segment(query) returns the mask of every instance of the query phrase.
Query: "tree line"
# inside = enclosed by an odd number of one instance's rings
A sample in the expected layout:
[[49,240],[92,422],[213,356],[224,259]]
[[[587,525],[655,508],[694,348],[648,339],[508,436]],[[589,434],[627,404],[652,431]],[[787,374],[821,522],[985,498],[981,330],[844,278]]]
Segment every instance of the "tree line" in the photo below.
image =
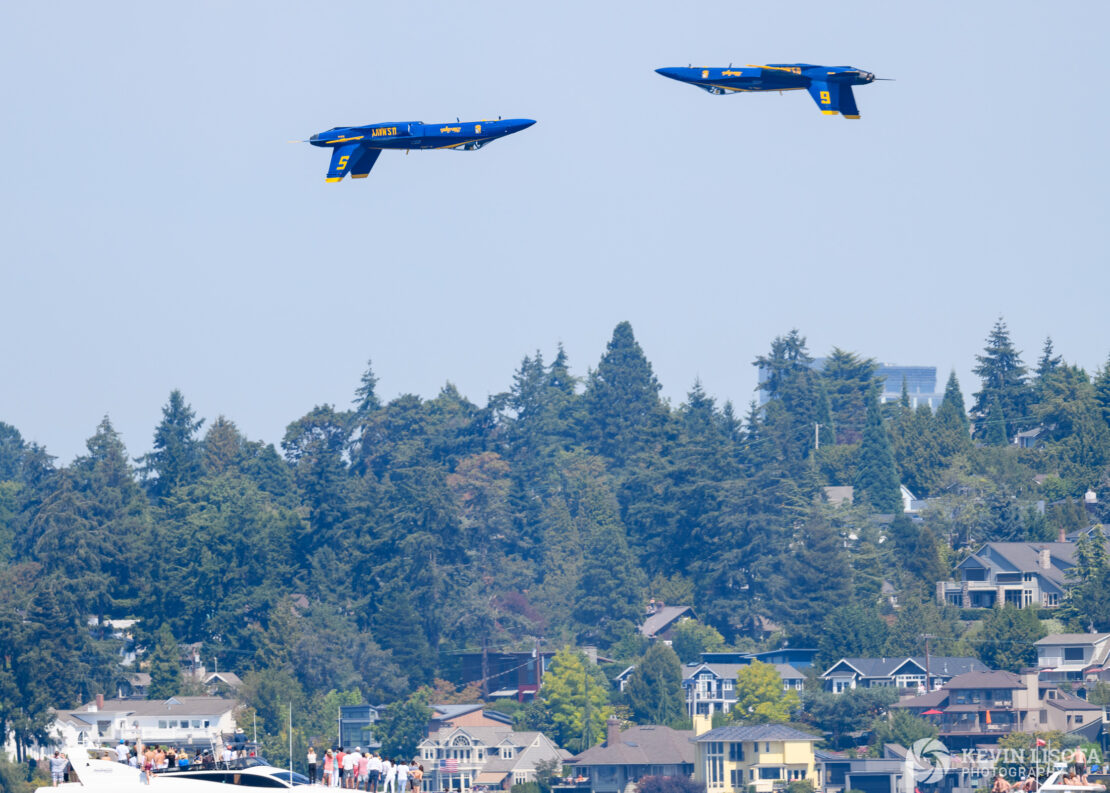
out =
[[[445,652],[491,648],[595,645],[611,658],[635,662],[648,649],[636,630],[649,597],[693,607],[703,627],[686,639],[686,656],[707,644],[751,650],[781,642],[822,648],[822,657],[920,651],[918,635],[932,633],[938,654],[964,640],[957,615],[934,602],[933,587],[965,555],[986,540],[1049,540],[1102,518],[1082,504],[1083,492],[1105,486],[1110,472],[1110,362],[1092,376],[1058,357],[1048,339],[1034,369],[1026,367],[999,319],[977,361],[981,385],[968,409],[954,373],[936,412],[903,398],[881,405],[876,361],[835,347],[818,370],[799,331],[779,336],[753,364],[763,370],[762,395],[739,414],[731,403],[718,404],[696,381],[677,407],[660,397],[659,383],[628,322],[618,324],[602,358],[583,378],[573,374],[565,351],[525,356],[506,390],[478,406],[448,383],[433,400],[407,394],[383,402],[369,363],[348,406],[322,404],[290,423],[279,445],[245,437],[230,418],[200,419],[179,390],[169,394],[149,452],[133,461],[107,415],[87,440],[87,452],[65,467],[7,423],[0,426],[0,726],[26,739],[41,736],[51,707],[69,707],[115,687],[127,676],[104,620],[130,617],[153,676],[152,696],[179,688],[180,645],[195,645],[200,655],[240,674],[266,734],[281,734],[288,704],[307,714],[345,699],[392,703],[435,683]],[[1079,594],[1063,610],[1076,625],[1110,627],[1110,567],[1103,553],[1087,552]],[[919,520],[901,513],[900,483],[931,502]],[[824,486],[854,486],[854,503],[832,507],[823,497]],[[1016,433],[1038,428],[1032,449],[1011,443]]]

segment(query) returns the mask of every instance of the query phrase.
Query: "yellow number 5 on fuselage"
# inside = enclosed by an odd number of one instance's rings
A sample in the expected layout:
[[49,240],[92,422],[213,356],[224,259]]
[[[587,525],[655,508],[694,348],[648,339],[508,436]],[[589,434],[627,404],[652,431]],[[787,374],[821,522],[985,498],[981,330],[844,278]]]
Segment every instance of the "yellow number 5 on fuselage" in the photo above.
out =
[[341,171],[345,169],[349,160],[349,155],[343,155],[339,160],[337,164],[337,170]]

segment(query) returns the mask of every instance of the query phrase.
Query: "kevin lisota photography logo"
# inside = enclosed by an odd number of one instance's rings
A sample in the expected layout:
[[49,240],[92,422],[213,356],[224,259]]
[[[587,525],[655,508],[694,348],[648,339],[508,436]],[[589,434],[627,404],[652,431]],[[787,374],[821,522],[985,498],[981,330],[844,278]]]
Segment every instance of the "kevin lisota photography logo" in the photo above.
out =
[[913,743],[910,749],[908,757],[913,763],[915,768],[914,777],[916,782],[928,784],[939,782],[946,774],[950,767],[951,761],[950,753],[944,744],[936,738],[924,738]]

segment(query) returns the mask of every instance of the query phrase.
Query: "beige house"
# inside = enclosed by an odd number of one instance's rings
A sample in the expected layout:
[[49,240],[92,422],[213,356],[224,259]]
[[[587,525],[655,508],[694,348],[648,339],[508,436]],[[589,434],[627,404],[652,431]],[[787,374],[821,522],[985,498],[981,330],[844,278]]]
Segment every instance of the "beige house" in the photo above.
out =
[[566,759],[570,757],[541,732],[517,732],[505,725],[494,726],[444,727],[432,733],[417,746],[418,757],[425,770],[425,790],[468,791],[478,786],[507,789],[516,784],[535,781],[537,762]]
[[759,793],[782,789],[791,781],[808,779],[817,784],[814,744],[822,738],[783,725],[762,725],[718,727],[695,737],[695,779],[705,784],[708,793],[743,793],[751,787]]

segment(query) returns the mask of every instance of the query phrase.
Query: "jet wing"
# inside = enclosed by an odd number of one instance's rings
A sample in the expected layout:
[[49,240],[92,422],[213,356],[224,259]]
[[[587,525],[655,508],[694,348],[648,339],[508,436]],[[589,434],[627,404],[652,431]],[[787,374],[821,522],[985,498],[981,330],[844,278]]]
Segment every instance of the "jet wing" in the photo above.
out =
[[860,117],[851,86],[835,82],[828,82],[813,80],[808,89],[814,100],[823,113],[833,115],[840,113],[846,118],[856,119]]
[[339,182],[350,169],[352,159],[356,159],[358,150],[361,146],[357,143],[350,143],[334,148],[328,173],[326,179],[329,182]]
[[377,148],[372,148],[368,146],[363,146],[356,153],[349,167],[350,175],[352,179],[359,178],[365,178],[369,173],[376,161],[382,150]]

